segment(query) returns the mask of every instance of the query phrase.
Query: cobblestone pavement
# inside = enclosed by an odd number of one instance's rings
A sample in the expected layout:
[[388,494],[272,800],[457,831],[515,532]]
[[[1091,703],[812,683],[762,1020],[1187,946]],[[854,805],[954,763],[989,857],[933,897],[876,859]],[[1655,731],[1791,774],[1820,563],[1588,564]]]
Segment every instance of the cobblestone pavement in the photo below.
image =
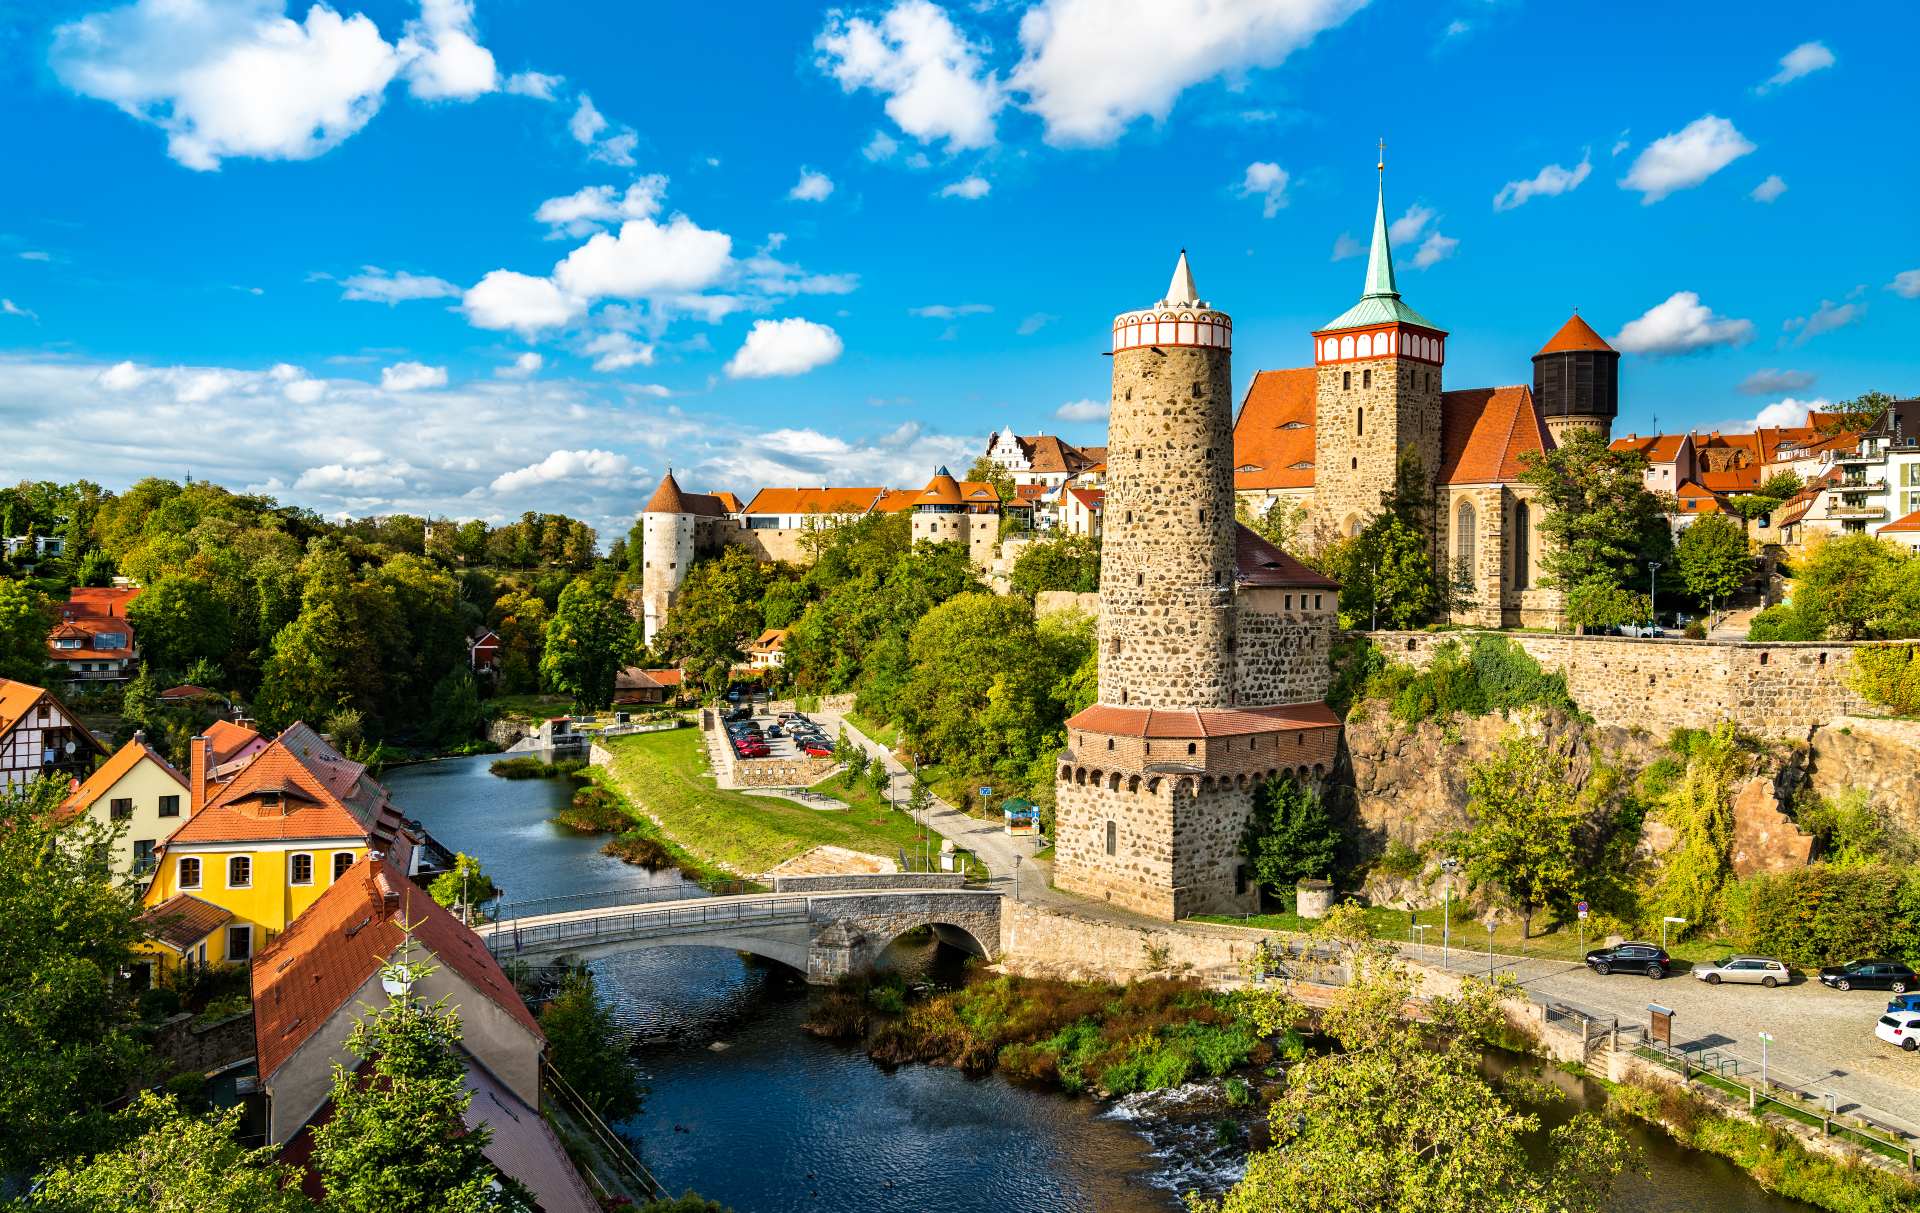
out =
[[[1599,976],[1577,962],[1537,960],[1495,955],[1496,970],[1511,973],[1530,991],[1638,1029],[1648,1023],[1647,1003],[1657,1003],[1675,1011],[1674,1044],[1712,1049],[1741,1058],[1741,1076],[1758,1073],[1761,1056],[1760,1030],[1775,1037],[1767,1052],[1770,1079],[1817,1094],[1830,1093],[1920,1134],[1920,1054],[1907,1054],[1875,1038],[1873,1028],[1891,995],[1881,991],[1836,992],[1813,981],[1776,989],[1729,985],[1712,986],[1681,972],[1659,981],[1636,975]],[[1454,948],[1448,968],[1456,973],[1487,972],[1487,953]],[[1440,947],[1405,945],[1402,951],[1423,963],[1439,965]]]

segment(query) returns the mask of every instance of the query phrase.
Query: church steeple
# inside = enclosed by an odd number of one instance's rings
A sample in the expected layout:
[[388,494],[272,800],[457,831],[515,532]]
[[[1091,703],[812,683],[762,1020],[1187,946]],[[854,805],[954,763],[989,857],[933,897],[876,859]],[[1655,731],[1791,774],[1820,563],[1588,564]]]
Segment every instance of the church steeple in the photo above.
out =
[[1356,304],[1317,331],[1321,334],[1384,325],[1413,325],[1437,333],[1443,331],[1403,301],[1397,288],[1384,201],[1384,141],[1376,168],[1380,175],[1377,188],[1375,217],[1366,276],[1362,296]]
[[1384,140],[1381,145],[1381,159],[1378,163],[1379,179],[1374,227],[1363,297],[1398,297],[1384,205]]

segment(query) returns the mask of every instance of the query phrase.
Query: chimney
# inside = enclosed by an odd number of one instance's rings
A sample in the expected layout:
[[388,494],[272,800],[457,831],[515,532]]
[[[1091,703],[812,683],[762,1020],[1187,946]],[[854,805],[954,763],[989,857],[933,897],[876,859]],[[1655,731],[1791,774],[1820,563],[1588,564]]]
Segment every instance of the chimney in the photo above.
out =
[[189,786],[190,798],[190,814],[199,812],[207,803],[212,762],[210,738],[203,735],[193,737],[189,742],[190,758]]

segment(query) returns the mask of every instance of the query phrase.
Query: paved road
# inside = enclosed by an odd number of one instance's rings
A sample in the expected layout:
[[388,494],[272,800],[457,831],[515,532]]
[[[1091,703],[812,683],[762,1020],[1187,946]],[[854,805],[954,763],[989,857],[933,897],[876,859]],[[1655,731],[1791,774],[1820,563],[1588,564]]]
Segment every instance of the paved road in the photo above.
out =
[[[1495,956],[1497,969],[1513,974],[1530,991],[1639,1028],[1648,1022],[1647,1004],[1656,1002],[1675,1011],[1675,1045],[1698,1044],[1740,1057],[1757,1071],[1761,1056],[1760,1030],[1776,1037],[1768,1049],[1769,1077],[1815,1093],[1834,1092],[1843,1102],[1866,1104],[1920,1134],[1920,1054],[1907,1054],[1874,1038],[1873,1027],[1890,996],[1882,991],[1834,991],[1811,981],[1777,989],[1728,985],[1712,986],[1685,974],[1658,981],[1634,975],[1597,976],[1580,963]],[[1486,954],[1454,949],[1449,968],[1456,972],[1487,972]],[[1440,947],[1405,945],[1403,951],[1424,963],[1439,964]]]

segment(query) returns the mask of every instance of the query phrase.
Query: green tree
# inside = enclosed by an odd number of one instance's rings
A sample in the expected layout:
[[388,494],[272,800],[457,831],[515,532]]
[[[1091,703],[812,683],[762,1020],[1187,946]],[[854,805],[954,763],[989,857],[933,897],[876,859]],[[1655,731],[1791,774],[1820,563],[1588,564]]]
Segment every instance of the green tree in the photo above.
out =
[[1244,832],[1243,845],[1254,881],[1276,894],[1284,897],[1301,878],[1331,875],[1341,835],[1316,790],[1301,784],[1292,775],[1278,775],[1264,781],[1255,788],[1252,811]]
[[745,646],[759,636],[766,624],[763,602],[771,584],[779,576],[775,565],[764,563],[746,549],[729,546],[717,557],[696,563],[678,592],[667,621],[654,638],[654,649],[668,661],[685,662],[690,669],[724,671],[742,660]]
[[128,1006],[115,974],[129,963],[138,937],[139,894],[132,886],[116,883],[109,863],[114,832],[87,816],[62,824],[58,810],[67,790],[65,779],[45,778],[0,791],[0,1126],[0,1176],[30,1174],[47,1158],[79,1156],[102,1147],[113,1134],[108,1109],[129,1087],[144,1059],[144,1049],[127,1030]]
[[569,971],[558,993],[542,1009],[539,1022],[549,1042],[551,1063],[561,1076],[601,1118],[613,1124],[639,1115],[647,1092],[625,1036],[605,1003],[598,997],[592,973],[583,967]]
[[128,605],[127,614],[145,659],[165,670],[178,674],[200,659],[218,660],[228,654],[232,638],[231,616],[226,604],[217,597],[210,583],[181,574],[162,578],[144,590]]
[[1682,935],[1709,926],[1718,914],[1721,893],[1731,876],[1731,852],[1733,827],[1732,784],[1744,768],[1744,749],[1730,721],[1709,732],[1681,730],[1668,743],[1681,763],[1678,773],[1669,775],[1665,767],[1651,771],[1642,780],[1652,779],[1653,815],[1671,831],[1674,842],[1662,855],[1645,908],[1652,915],[1685,918]]
[[1031,601],[1037,593],[1047,591],[1098,592],[1102,551],[1099,541],[1085,536],[1063,535],[1057,538],[1036,541],[1026,545],[1015,559],[1009,578],[1012,590]]
[[526,693],[537,689],[546,627],[551,615],[547,605],[539,596],[524,589],[513,589],[498,597],[493,612],[493,628],[501,641],[498,671],[499,689],[505,693]]
[[245,1149],[236,1141],[242,1111],[238,1106],[210,1116],[188,1115],[173,1098],[148,1091],[138,1095],[133,1104],[113,1118],[122,1143],[86,1159],[63,1163],[47,1173],[24,1207],[60,1213],[313,1213],[318,1209],[301,1191],[299,1170],[280,1162],[277,1148]]
[[39,595],[23,582],[0,578],[0,677],[35,683],[41,682],[47,667],[47,638],[55,616]]
[[1237,521],[1276,546],[1289,551],[1306,535],[1310,514],[1303,505],[1285,498],[1275,498],[1258,509],[1249,506],[1245,499],[1236,497],[1235,514]]
[[1705,599],[1711,604],[1727,599],[1752,577],[1755,563],[1750,555],[1744,527],[1725,514],[1709,514],[1694,520],[1681,534],[1676,544],[1675,556],[1683,583],[1695,597]]
[[1882,391],[1870,390],[1852,399],[1840,402],[1822,411],[1820,416],[1813,419],[1814,429],[1824,436],[1863,431],[1876,425],[1892,405],[1894,397]]
[[1564,609],[1568,622],[1576,628],[1603,627],[1616,627],[1650,620],[1652,613],[1652,599],[1647,595],[1639,594],[1621,585],[1608,574],[1596,574],[1572,584],[1566,589]]
[[846,773],[846,784],[850,789],[865,775],[870,759],[866,751],[851,739],[847,728],[843,725],[838,732],[835,744],[835,752],[840,758]]
[[436,902],[449,908],[459,906],[480,907],[498,895],[496,887],[477,859],[462,852],[456,854],[453,866],[435,878],[428,891]]
[[1010,472],[987,456],[983,455],[975,459],[963,479],[970,482],[980,482],[992,485],[1000,501],[1004,503],[1013,500],[1016,495],[1016,485]]
[[[314,1161],[328,1192],[328,1208],[354,1213],[394,1213],[397,1209],[431,1213],[481,1213],[486,1210],[527,1208],[509,1191],[495,1197],[495,1171],[483,1155],[492,1133],[485,1125],[470,1129],[463,1118],[471,1100],[457,1047],[462,1037],[459,1015],[444,1000],[426,1005],[402,996],[359,1017],[348,1036],[347,1050],[369,1065],[370,1074],[336,1062],[331,1082],[332,1117],[314,1130]],[[416,980],[432,970],[423,965],[410,965]]]
[[627,665],[638,647],[634,621],[622,606],[587,579],[577,579],[566,587],[545,633],[541,672],[546,685],[592,710],[611,706],[616,675]]
[[[1579,589],[1589,601],[1604,602],[1602,587],[1628,591],[1645,583],[1647,561],[1662,559],[1672,543],[1661,500],[1644,487],[1645,457],[1637,451],[1612,449],[1596,432],[1573,431],[1553,450],[1522,455],[1521,481],[1537,487],[1544,514],[1539,524],[1543,540],[1539,560],[1546,574],[1543,585],[1572,593]],[[1598,623],[1598,618],[1575,623]]]
[[432,699],[432,713],[429,729],[435,741],[444,746],[452,746],[476,737],[485,722],[485,714],[479,696],[477,680],[469,669],[463,664],[448,671],[434,688]]
[[1894,645],[1877,648],[1861,648],[1854,651],[1848,685],[1874,702],[1882,705],[1903,716],[1920,715],[1920,649],[1913,645]]
[[1473,826],[1450,835],[1443,846],[1464,862],[1466,874],[1475,886],[1496,888],[1521,915],[1524,940],[1530,936],[1534,912],[1562,900],[1574,890],[1581,870],[1576,836],[1587,816],[1570,781],[1566,759],[1537,740],[1516,732],[1505,737],[1493,757],[1470,768],[1468,775],[1468,811]]

